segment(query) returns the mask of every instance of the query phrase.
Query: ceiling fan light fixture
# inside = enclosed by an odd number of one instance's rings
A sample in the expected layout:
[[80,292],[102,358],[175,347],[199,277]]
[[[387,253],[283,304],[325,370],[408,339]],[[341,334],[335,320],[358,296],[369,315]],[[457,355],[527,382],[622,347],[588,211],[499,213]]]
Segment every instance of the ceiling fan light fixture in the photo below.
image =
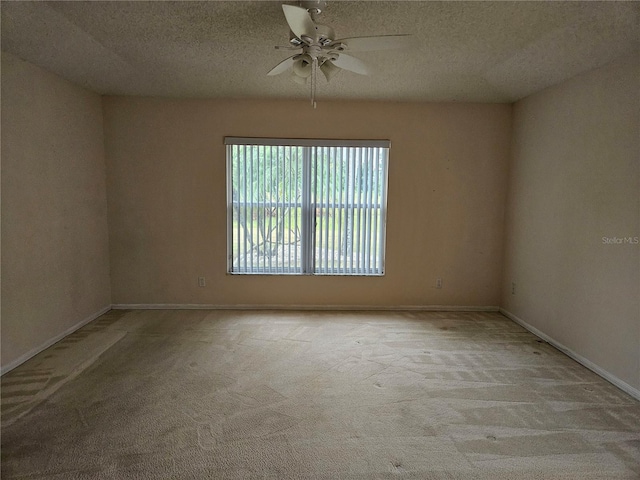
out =
[[305,55],[299,58],[293,65],[293,70],[296,75],[300,77],[305,78],[309,77],[312,73],[311,62],[312,64],[312,59]]
[[301,77],[297,75],[293,70],[291,73],[291,77],[294,82],[301,85],[306,85],[308,77]]
[[328,83],[341,69],[337,67],[328,59],[327,59],[320,65],[320,69],[324,75]]

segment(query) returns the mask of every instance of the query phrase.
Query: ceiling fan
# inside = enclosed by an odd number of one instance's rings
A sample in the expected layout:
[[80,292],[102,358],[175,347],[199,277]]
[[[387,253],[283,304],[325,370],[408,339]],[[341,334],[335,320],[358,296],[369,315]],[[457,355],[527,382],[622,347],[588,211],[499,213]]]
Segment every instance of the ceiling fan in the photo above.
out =
[[283,60],[267,73],[268,76],[277,75],[291,69],[293,80],[301,84],[306,84],[309,78],[311,83],[311,105],[316,106],[315,98],[317,83],[317,71],[320,70],[328,81],[342,69],[363,75],[369,75],[370,69],[360,60],[350,55],[351,52],[397,49],[409,46],[411,35],[390,35],[359,37],[337,39],[334,30],[329,26],[316,23],[316,18],[326,6],[326,1],[315,1],[300,1],[300,6],[283,4],[282,8],[287,22],[290,28],[290,45],[274,47],[278,49],[295,50],[301,49],[301,51]]

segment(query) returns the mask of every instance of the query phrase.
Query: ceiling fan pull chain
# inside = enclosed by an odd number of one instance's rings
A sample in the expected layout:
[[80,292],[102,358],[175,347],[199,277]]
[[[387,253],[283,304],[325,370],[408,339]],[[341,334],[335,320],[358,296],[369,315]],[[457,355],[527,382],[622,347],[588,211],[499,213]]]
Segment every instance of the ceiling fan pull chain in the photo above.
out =
[[311,84],[311,103],[314,109],[316,108],[316,101],[315,101],[317,82],[317,77],[318,61],[317,57],[313,57],[312,67]]

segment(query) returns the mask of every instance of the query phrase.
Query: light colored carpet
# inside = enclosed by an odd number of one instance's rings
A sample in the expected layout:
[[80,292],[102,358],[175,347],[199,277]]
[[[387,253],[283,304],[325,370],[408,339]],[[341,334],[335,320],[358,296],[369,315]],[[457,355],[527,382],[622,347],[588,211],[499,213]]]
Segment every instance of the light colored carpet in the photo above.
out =
[[2,478],[59,479],[193,478],[230,479],[510,479],[640,479],[640,403],[497,313],[246,312],[193,310],[189,311],[112,311],[2,377]]

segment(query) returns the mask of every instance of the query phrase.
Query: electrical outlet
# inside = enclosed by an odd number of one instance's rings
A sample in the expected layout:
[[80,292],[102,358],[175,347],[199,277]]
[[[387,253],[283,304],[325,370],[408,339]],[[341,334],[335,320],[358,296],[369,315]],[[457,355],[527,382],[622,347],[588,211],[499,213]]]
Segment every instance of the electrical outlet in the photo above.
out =
[[437,278],[436,281],[436,287],[437,289],[441,289],[443,284],[441,278]]
[[516,283],[514,282],[512,282],[511,289],[511,294],[514,295],[516,294]]
[[199,287],[205,287],[206,285],[206,281],[205,277],[199,277],[198,279],[198,283]]

